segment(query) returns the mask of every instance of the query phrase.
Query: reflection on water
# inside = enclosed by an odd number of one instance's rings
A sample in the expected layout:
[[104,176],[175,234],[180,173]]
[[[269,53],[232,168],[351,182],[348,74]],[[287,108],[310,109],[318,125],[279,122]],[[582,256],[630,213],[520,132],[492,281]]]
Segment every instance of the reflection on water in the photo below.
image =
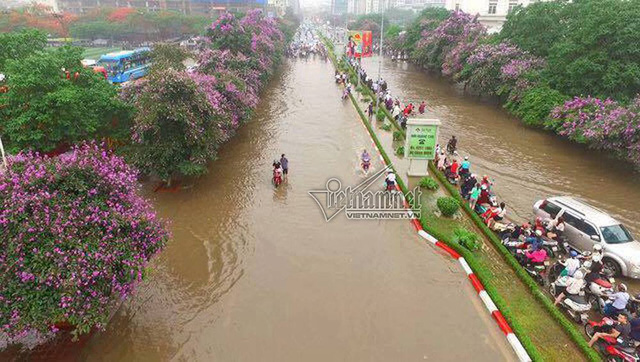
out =
[[[356,185],[362,176],[358,166],[358,153],[372,146],[350,104],[342,102],[333,80],[331,64],[318,60],[288,62],[267,91],[254,119],[239,130],[237,137],[223,147],[209,174],[193,183],[191,188],[172,194],[151,194],[162,217],[172,220],[173,239],[164,253],[154,263],[152,276],[121,309],[106,332],[96,335],[82,356],[88,360],[220,360],[224,361],[377,360],[457,359],[494,360],[514,359],[504,339],[485,312],[456,262],[442,257],[418,239],[406,221],[350,221],[339,217],[328,224],[306,191],[323,188],[330,177],[339,177],[345,184]],[[285,152],[290,162],[288,180],[275,191],[271,183],[271,163]],[[374,156],[374,169],[382,167]]]
[[[394,97],[398,97],[404,102],[418,102],[425,100],[428,107],[427,117],[440,118],[443,123],[439,141],[444,144],[454,133],[457,137],[461,155],[470,155],[473,172],[488,175],[495,180],[498,197],[506,202],[511,216],[521,221],[532,218],[532,205],[538,199],[556,195],[570,195],[580,198],[593,205],[606,211],[623,223],[640,239],[640,175],[632,170],[630,165],[610,158],[605,154],[568,141],[547,132],[526,127],[519,121],[494,104],[480,101],[472,97],[462,95],[461,90],[440,77],[429,74],[406,62],[394,62],[384,59],[381,76],[387,81]],[[378,58],[369,58],[364,61],[365,69],[377,74]]]

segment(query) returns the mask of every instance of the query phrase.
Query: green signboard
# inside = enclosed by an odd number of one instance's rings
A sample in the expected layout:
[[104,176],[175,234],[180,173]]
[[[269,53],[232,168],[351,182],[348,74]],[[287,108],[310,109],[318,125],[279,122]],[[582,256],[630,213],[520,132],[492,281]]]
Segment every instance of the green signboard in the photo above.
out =
[[408,148],[406,153],[406,157],[414,159],[424,159],[431,160],[435,158],[435,149],[437,142],[437,136],[438,126],[434,124],[435,125],[409,125],[408,130]]

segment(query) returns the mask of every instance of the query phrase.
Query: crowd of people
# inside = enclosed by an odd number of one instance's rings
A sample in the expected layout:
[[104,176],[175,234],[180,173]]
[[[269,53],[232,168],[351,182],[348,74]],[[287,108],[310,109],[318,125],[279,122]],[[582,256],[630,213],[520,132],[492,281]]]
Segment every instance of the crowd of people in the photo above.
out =
[[[537,276],[541,284],[551,283],[556,291],[554,295],[554,303],[565,308],[570,315],[587,316],[585,311],[580,309],[580,303],[585,303],[587,312],[593,308],[600,309],[604,318],[601,322],[588,322],[595,327],[589,342],[590,347],[599,342],[616,346],[617,350],[628,354],[630,349],[640,344],[640,296],[633,297],[623,282],[614,286],[603,268],[603,250],[601,244],[596,244],[593,250],[579,253],[571,248],[564,238],[565,221],[562,216],[553,216],[548,221],[537,217],[534,221],[521,224],[507,221],[507,207],[505,202],[499,202],[493,190],[494,184],[486,174],[481,177],[473,173],[469,156],[461,157],[458,151],[458,140],[454,134],[444,147],[438,144],[436,150],[435,165],[452,185],[458,186],[460,195],[491,229],[498,233],[504,244],[513,254],[526,271]],[[360,82],[372,90],[380,103],[384,105],[398,123],[404,128],[408,117],[413,113],[423,114],[427,105],[423,102],[420,103],[416,112],[414,103],[401,105],[398,99],[393,98],[384,79],[372,80],[361,66],[357,58],[345,58],[360,78]],[[567,254],[565,259],[559,259],[550,267],[550,258],[562,253]],[[371,102],[367,109],[370,119],[374,112],[375,104]],[[592,305],[582,296],[586,293],[596,305]],[[404,59],[402,53],[393,55],[395,59]],[[555,249],[560,245],[564,245],[564,249]]]
[[289,46],[285,51],[285,55],[290,58],[306,58],[310,55],[314,56],[317,55],[327,61],[328,53],[326,48],[319,39],[314,29],[304,23],[298,30]]

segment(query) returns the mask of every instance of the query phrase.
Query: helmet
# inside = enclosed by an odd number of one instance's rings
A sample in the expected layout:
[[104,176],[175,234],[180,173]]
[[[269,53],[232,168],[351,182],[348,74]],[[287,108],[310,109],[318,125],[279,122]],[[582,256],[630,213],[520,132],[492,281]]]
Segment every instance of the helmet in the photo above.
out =
[[574,258],[574,257],[578,256],[578,254],[575,250],[571,250],[570,253],[570,257]]
[[542,231],[538,229],[538,230],[535,231],[535,234],[538,236],[542,236]]
[[599,253],[603,251],[603,248],[601,244],[595,244],[593,248],[594,253],[595,252],[598,252]]
[[603,258],[601,253],[594,253],[592,257],[593,261],[596,262],[601,262]]
[[587,269],[591,269],[592,266],[592,262],[590,260],[586,260],[583,265],[584,268]]
[[583,279],[584,277],[584,275],[582,271],[580,270],[578,270],[574,273],[573,277],[576,279]]
[[627,291],[627,287],[624,283],[620,283],[618,287],[619,287],[619,289],[626,292]]
[[467,160],[470,158],[467,156],[465,156],[464,159]]

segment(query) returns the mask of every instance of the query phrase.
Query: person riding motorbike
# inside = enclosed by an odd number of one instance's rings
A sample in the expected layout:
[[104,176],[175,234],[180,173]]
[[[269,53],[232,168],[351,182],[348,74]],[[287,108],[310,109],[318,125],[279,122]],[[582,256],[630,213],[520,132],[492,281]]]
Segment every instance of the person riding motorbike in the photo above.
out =
[[364,149],[362,154],[361,156],[362,166],[365,172],[369,170],[371,158],[366,149]]
[[566,286],[562,287],[558,287],[563,289],[558,295],[554,301],[554,305],[558,305],[564,299],[567,294],[574,295],[578,295],[584,286],[585,284],[584,278],[584,274],[582,270],[577,270],[573,276],[567,277]]
[[457,148],[457,140],[454,134],[451,139],[448,142],[447,146],[447,150],[450,154],[454,154]]
[[273,164],[274,169],[273,170],[273,181],[276,186],[277,187],[282,181],[282,176],[283,170],[282,170],[280,162],[276,161]]
[[610,326],[605,330],[596,332],[591,339],[588,344],[591,347],[600,339],[604,337],[610,337],[616,339],[620,337],[624,339],[628,338],[631,328],[629,323],[627,314],[622,313],[617,316],[617,322]]
[[606,304],[604,308],[604,313],[606,316],[613,317],[626,311],[626,308],[630,298],[630,296],[627,292],[627,288],[625,284],[622,283],[618,285],[617,292],[608,296],[611,302]]
[[534,235],[530,236],[525,239],[525,243],[529,244],[533,250],[536,250],[541,248],[543,244],[542,236],[542,232],[540,230],[536,230]]
[[387,186],[387,190],[390,191],[395,190],[396,175],[391,171],[389,171],[385,179],[386,184]]

